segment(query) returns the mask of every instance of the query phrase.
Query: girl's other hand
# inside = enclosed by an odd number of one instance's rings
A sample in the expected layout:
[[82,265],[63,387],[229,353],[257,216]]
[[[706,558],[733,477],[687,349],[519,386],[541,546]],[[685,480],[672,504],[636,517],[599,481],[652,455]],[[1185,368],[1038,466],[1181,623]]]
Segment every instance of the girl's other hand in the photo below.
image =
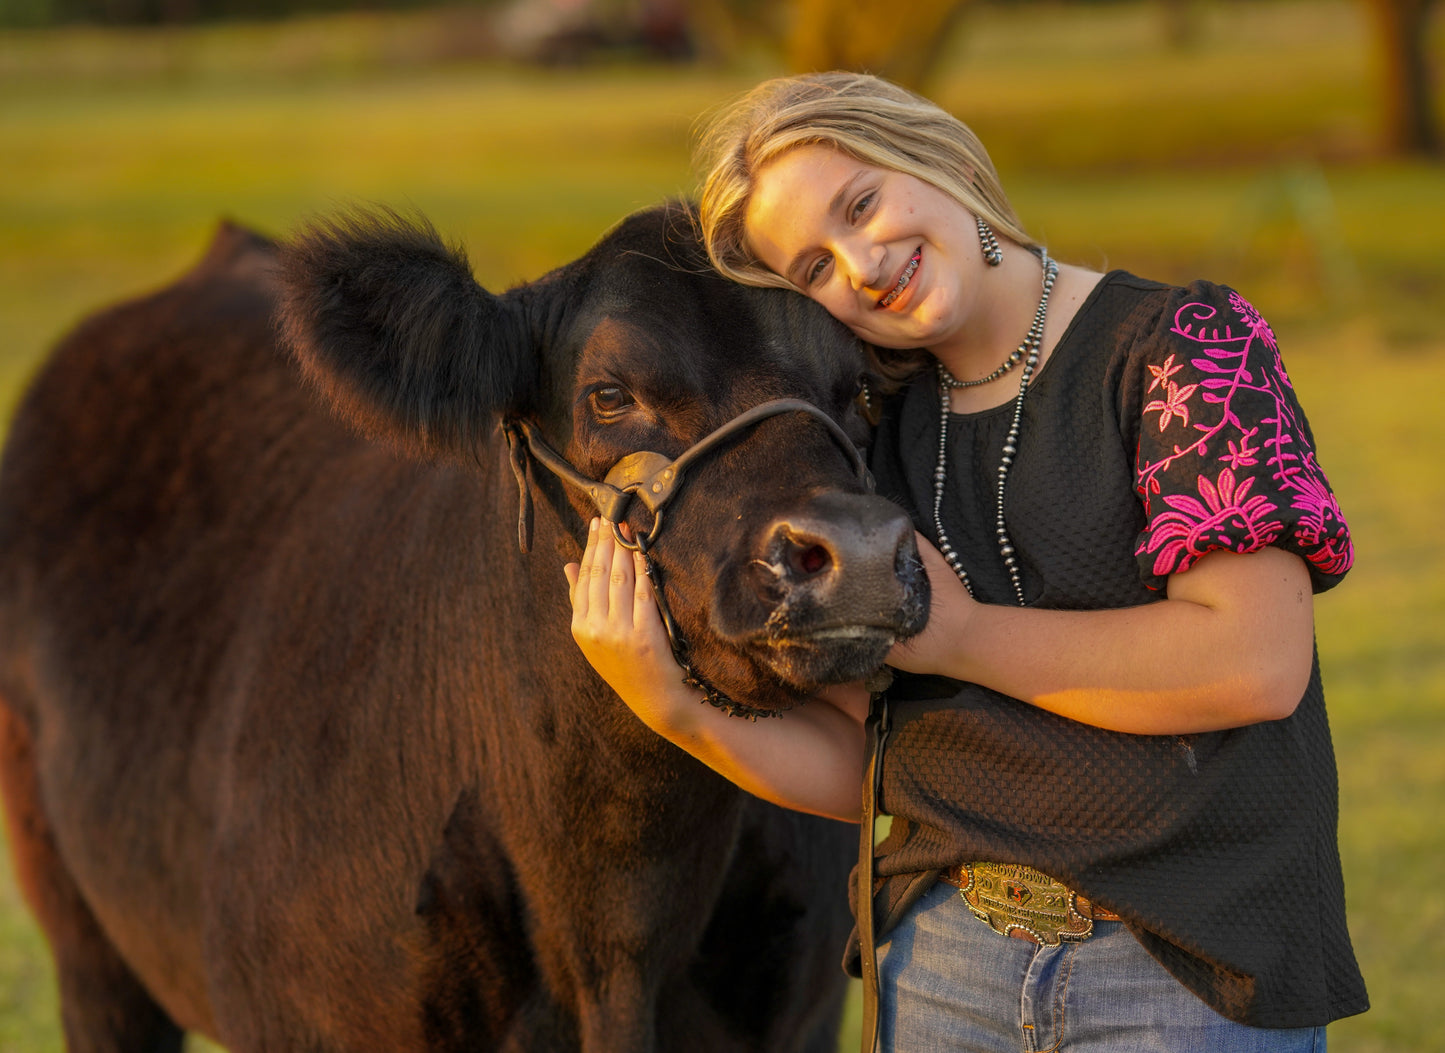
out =
[[967,640],[967,626],[978,605],[936,547],[923,534],[915,532],[915,540],[930,584],[931,598],[929,620],[923,632],[907,641],[896,644],[890,651],[887,664],[899,670],[923,674],[953,675]]

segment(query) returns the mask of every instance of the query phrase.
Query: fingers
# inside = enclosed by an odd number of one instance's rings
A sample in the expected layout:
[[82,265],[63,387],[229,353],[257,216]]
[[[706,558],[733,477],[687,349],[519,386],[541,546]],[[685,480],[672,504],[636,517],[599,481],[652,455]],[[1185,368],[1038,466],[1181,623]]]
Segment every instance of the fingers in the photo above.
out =
[[[631,572],[620,571],[621,566],[626,558],[619,551],[617,558],[619,576],[614,578],[615,587],[612,593],[612,600],[620,607],[630,604],[633,625],[645,625],[651,620],[659,620],[645,556],[639,547],[628,550],[631,556]],[[630,525],[622,522],[619,526],[623,536],[631,541],[633,535]],[[627,596],[629,582],[631,595],[629,600]]]
[[631,554],[624,546],[620,545],[609,526],[604,525],[612,545],[612,558],[609,572],[606,576],[608,587],[608,605],[609,615],[620,628],[630,629],[633,623],[633,595],[635,579],[633,559],[629,558]]
[[639,615],[649,614],[654,604],[650,584],[646,574],[645,560],[640,552],[630,551],[618,542],[610,523],[595,517],[589,525],[588,537],[580,563],[568,563],[563,569],[569,584],[574,626],[590,622],[625,631],[641,621]]
[[916,546],[925,569],[928,573],[931,582],[937,577],[951,578],[955,577],[947,562],[931,540],[921,533],[915,531],[915,538]]
[[660,686],[679,682],[677,666],[646,574],[645,557],[620,544],[609,522],[595,518],[590,525],[581,561],[565,566],[572,604],[571,634],[594,669],[630,704],[648,699],[668,699],[668,692]]
[[589,560],[584,553],[584,575],[582,584],[589,613],[595,613],[605,620],[607,612],[607,598],[606,575],[610,574],[613,545],[610,533],[601,521],[594,517],[589,527],[588,550],[592,556]]
[[971,635],[968,623],[979,606],[939,551],[924,535],[916,534],[917,545],[930,585],[930,609],[928,623],[922,632],[908,640],[894,643],[885,662],[893,668],[911,672],[948,674],[954,657],[965,652]]

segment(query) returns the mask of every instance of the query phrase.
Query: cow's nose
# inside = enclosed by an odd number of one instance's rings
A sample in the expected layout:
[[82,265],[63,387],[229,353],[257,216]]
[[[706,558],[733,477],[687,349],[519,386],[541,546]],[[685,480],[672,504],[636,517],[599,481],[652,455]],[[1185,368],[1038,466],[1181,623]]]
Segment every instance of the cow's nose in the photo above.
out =
[[837,562],[829,544],[831,539],[822,533],[804,527],[801,531],[791,525],[782,528],[779,545],[783,559],[790,576],[796,579],[809,577],[825,572]]
[[912,525],[897,507],[880,498],[862,495],[832,494],[818,497],[805,511],[774,520],[766,531],[765,546],[771,565],[781,572],[778,584],[786,593],[801,588],[812,594],[813,601],[845,608],[834,613],[847,615],[853,607],[871,608],[896,599],[905,565],[917,558]]

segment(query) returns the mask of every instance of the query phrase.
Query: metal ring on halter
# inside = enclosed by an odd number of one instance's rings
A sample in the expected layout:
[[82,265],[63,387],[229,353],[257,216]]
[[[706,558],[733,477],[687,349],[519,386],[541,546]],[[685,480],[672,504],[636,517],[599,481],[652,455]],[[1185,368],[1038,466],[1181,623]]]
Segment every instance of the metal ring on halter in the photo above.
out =
[[680,631],[667,603],[660,572],[655,561],[651,558],[649,549],[660,527],[662,509],[658,509],[655,514],[653,528],[646,537],[640,536],[630,539],[623,534],[622,523],[613,521],[610,525],[617,543],[624,548],[642,554],[645,571],[651,585],[661,619],[667,634],[671,650],[680,665],[686,667],[690,649]]
[[[643,540],[642,535],[637,538],[627,538],[622,531],[623,522],[618,521],[609,521],[616,541],[621,546],[631,551],[642,551],[646,556],[646,548],[651,546],[660,531],[663,516],[661,507],[654,510],[654,518],[652,527]],[[624,493],[635,493],[634,489],[627,489]]]

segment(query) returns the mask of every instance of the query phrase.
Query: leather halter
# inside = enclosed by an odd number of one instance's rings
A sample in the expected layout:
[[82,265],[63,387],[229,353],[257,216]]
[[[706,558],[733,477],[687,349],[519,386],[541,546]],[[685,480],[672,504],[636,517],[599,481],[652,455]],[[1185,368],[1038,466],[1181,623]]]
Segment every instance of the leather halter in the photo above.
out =
[[[565,484],[586,495],[605,521],[609,522],[619,545],[641,553],[675,660],[683,668],[685,682],[702,690],[708,702],[732,715],[754,718],[778,713],[734,701],[703,680],[692,668],[690,647],[682,635],[666,602],[661,573],[650,553],[662,528],[665,508],[679,492],[687,470],[701,458],[735,436],[772,416],[799,411],[820,420],[847,455],[862,485],[871,493],[874,484],[861,454],[843,429],[816,405],[800,399],[785,398],[765,402],[742,413],[714,430],[674,459],[653,451],[638,451],[620,458],[601,481],[583,475],[548,443],[531,422],[516,418],[505,419],[501,424],[509,446],[510,462],[520,490],[518,533],[522,553],[530,551],[531,494],[527,482],[526,458],[530,456]],[[649,532],[626,538],[620,528],[635,497],[653,516]]]

